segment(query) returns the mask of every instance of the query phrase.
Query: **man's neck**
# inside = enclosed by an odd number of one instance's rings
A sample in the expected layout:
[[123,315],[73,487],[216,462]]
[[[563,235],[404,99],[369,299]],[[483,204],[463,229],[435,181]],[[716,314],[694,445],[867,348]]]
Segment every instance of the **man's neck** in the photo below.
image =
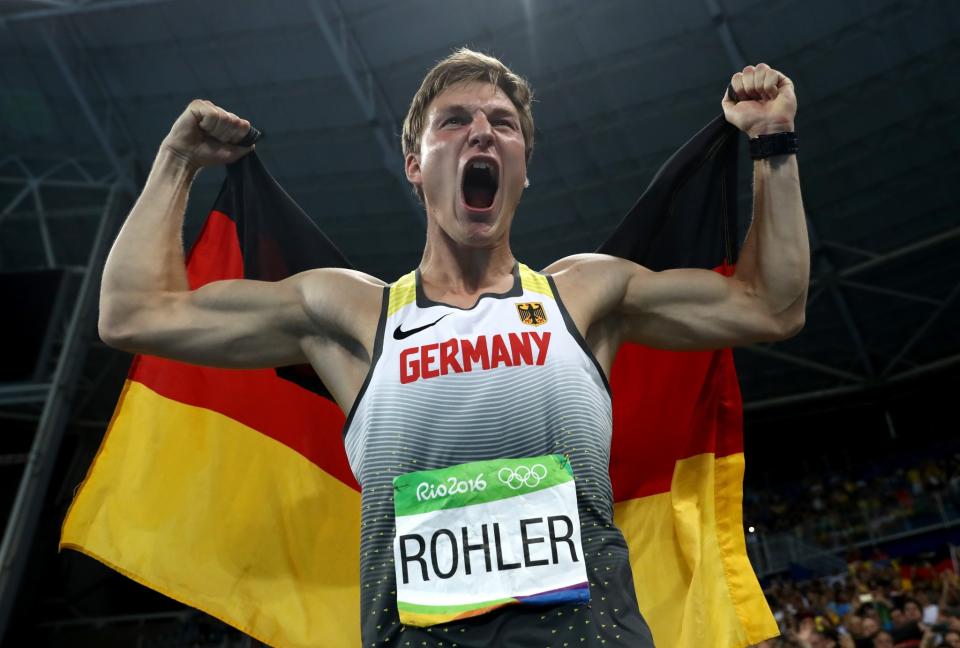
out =
[[427,241],[419,268],[424,289],[433,297],[474,296],[487,292],[506,292],[512,284],[512,273],[516,262],[511,252],[508,238],[490,247],[475,247],[459,244],[441,231],[428,232]]

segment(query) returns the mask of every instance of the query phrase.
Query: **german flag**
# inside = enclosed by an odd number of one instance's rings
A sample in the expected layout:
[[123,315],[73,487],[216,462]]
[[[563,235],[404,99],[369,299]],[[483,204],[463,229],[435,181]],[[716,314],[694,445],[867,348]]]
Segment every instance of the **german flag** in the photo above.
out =
[[[211,369],[140,355],[134,361],[107,433],[65,519],[60,545],[91,556],[143,584],[219,618],[268,644],[287,646],[359,646],[359,563],[360,495],[342,450],[342,413],[308,365],[267,371]],[[676,353],[627,344],[620,350],[612,371],[614,430],[611,466],[617,521],[629,544],[638,602],[659,647],[745,646],[779,633],[746,556],[741,515],[743,464],[741,399],[730,350]],[[668,161],[601,251],[634,260],[650,268],[701,267],[732,274],[737,235],[735,200],[737,131],[720,116],[698,133]],[[187,261],[191,287],[226,278],[280,279],[311,267],[350,266],[251,153],[228,168],[227,180]]]
[[[359,566],[360,491],[347,462],[341,435],[344,416],[309,365],[265,370],[233,370],[202,367],[148,356],[135,357],[104,440],[65,518],[60,546],[78,550],[157,591],[210,614],[272,646],[359,646]],[[272,178],[254,154],[228,167],[228,177],[186,262],[191,289],[216,280],[242,278],[277,280],[312,267],[348,267],[345,259]]]
[[[746,646],[780,634],[747,556],[742,521],[744,459],[742,401],[731,349],[691,352],[662,351],[627,342],[617,353],[610,376],[613,406],[613,433],[610,470],[615,502],[615,520],[627,540],[639,606],[652,631],[657,646],[687,648],[702,646]],[[680,267],[709,269],[729,277],[735,270],[738,224],[736,207],[738,130],[719,115],[671,157],[599,252],[626,258],[657,271]]]

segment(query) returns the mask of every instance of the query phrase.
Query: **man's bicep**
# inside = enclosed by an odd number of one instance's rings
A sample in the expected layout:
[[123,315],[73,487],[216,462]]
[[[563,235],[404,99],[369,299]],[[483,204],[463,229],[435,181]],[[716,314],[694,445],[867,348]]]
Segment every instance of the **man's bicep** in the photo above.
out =
[[305,312],[296,281],[291,278],[280,282],[266,282],[251,280],[227,280],[212,282],[192,291],[163,294],[150,302],[150,306],[138,313],[123,348],[131,352],[151,354],[201,365],[235,368],[273,367],[305,362],[300,341],[308,331],[310,322]]
[[701,350],[723,348],[785,338],[786,329],[783,320],[769,311],[747,284],[734,277],[728,277],[709,270],[684,268],[655,272],[640,266],[633,266],[620,310],[624,327],[624,339],[657,348],[676,350]]

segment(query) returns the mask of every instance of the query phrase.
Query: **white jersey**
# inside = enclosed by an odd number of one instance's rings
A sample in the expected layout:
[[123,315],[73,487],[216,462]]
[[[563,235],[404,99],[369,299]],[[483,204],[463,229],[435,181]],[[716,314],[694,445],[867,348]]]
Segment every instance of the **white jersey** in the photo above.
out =
[[[508,637],[518,645],[550,645],[568,637],[578,646],[618,645],[653,646],[649,631],[638,611],[625,541],[613,524],[613,499],[608,470],[612,422],[610,394],[606,378],[564,307],[552,278],[516,263],[512,288],[504,294],[483,293],[471,309],[430,301],[424,294],[418,271],[410,272],[385,289],[371,368],[344,426],[346,453],[362,490],[361,585],[363,646],[435,645],[438,636],[450,636],[460,647],[500,645],[497,638]],[[484,616],[425,629],[400,625],[396,604],[396,581],[392,550],[395,529],[393,479],[403,474],[492,459],[530,457],[553,454],[568,456],[575,479],[583,545],[592,601],[589,606],[569,604],[547,607],[509,606]]]

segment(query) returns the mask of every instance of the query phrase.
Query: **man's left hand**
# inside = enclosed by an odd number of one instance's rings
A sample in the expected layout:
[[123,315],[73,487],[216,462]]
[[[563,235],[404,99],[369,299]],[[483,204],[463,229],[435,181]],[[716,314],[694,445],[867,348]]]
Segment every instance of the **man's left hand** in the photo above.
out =
[[794,120],[797,110],[797,101],[792,80],[763,62],[755,66],[748,66],[732,76],[730,83],[738,98],[737,102],[733,101],[725,90],[722,102],[723,110],[727,121],[746,133],[752,138],[765,134],[789,131],[794,131]]

